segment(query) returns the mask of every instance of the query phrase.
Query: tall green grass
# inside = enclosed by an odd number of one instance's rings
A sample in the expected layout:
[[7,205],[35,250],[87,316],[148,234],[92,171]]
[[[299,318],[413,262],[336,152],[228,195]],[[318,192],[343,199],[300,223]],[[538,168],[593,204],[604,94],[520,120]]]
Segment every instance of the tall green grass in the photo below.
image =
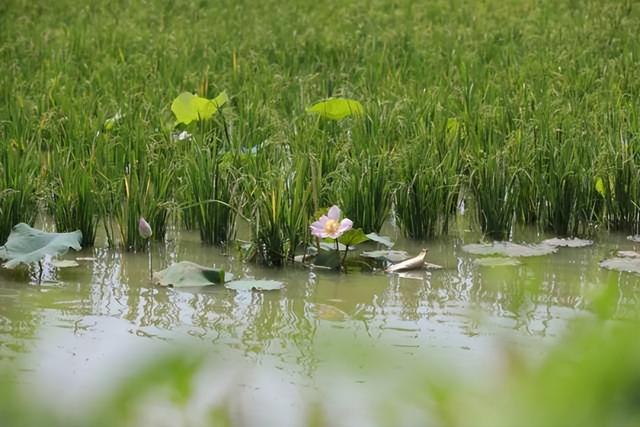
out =
[[211,141],[204,141],[195,143],[190,151],[186,153],[185,170],[186,185],[184,191],[189,196],[185,198],[192,207],[196,223],[200,232],[201,240],[206,243],[219,245],[227,242],[234,237],[236,210],[240,208],[239,187],[238,176],[234,175],[232,159],[223,150],[215,136]]
[[[309,212],[339,203],[357,225],[375,231],[389,218],[391,195],[395,198],[397,219],[405,234],[422,239],[448,232],[446,211],[453,213],[459,194],[476,207],[481,229],[491,238],[508,238],[512,224],[526,224],[561,235],[585,235],[600,227],[636,233],[639,226],[636,188],[639,80],[635,77],[640,60],[637,38],[640,10],[631,1],[542,1],[474,2],[438,0],[421,5],[408,1],[373,0],[365,9],[353,1],[323,4],[300,0],[288,5],[268,0],[247,10],[228,0],[213,5],[188,1],[119,4],[117,15],[108,1],[62,0],[49,4],[12,0],[2,3],[0,15],[0,155],[10,159],[3,163],[1,238],[16,221],[33,221],[36,192],[47,191],[76,208],[48,204],[59,228],[81,227],[91,238],[93,225],[103,222],[110,244],[138,248],[134,222],[138,215],[148,216],[157,237],[162,240],[172,211],[179,208],[186,228],[197,228],[206,240],[216,241],[205,223],[202,204],[212,177],[229,177],[239,211],[252,219],[255,193],[285,193],[286,174],[271,173],[278,168],[293,168],[299,157],[306,157]],[[200,157],[189,141],[175,141],[171,102],[178,93],[188,90],[211,99],[223,89],[232,97],[214,126],[234,174],[195,173],[195,169],[218,167]],[[332,95],[359,99],[365,106],[365,117],[334,122],[306,114],[305,107]],[[447,142],[446,123],[453,118],[459,131],[453,143]],[[89,176],[68,182],[77,161]],[[108,127],[104,122],[120,111],[122,118]],[[197,124],[186,128],[198,138]],[[598,176],[605,185],[594,188]]]

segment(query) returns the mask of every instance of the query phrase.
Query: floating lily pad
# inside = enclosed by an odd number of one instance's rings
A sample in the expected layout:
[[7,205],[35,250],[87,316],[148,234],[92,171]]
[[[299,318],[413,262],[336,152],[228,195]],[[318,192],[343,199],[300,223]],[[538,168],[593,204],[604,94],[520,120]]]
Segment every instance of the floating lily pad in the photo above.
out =
[[541,244],[546,245],[557,247],[579,248],[586,247],[593,245],[593,241],[584,239],[572,238],[566,239],[568,238],[553,238],[542,241]]
[[385,260],[393,263],[397,263],[405,260],[411,257],[406,251],[394,250],[376,250],[374,251],[366,251],[361,253],[360,256],[379,260]]
[[57,268],[70,268],[77,267],[80,265],[77,261],[71,260],[52,260],[52,265]]
[[340,120],[352,115],[357,116],[362,115],[364,110],[360,102],[354,100],[343,98],[332,98],[317,103],[308,108],[307,107],[307,112],[316,114],[322,117],[333,120]]
[[521,262],[517,258],[501,257],[481,257],[483,258],[478,258],[474,260],[474,264],[478,266],[493,267],[514,266],[521,265]]
[[45,255],[58,256],[64,255],[70,248],[77,251],[81,249],[82,234],[79,230],[67,233],[50,233],[35,229],[24,223],[18,223],[12,230],[5,245],[0,247],[0,259],[8,260],[3,266],[10,269],[14,268],[20,264],[29,264],[40,261]]
[[181,261],[153,274],[153,282],[161,286],[174,287],[198,287],[207,286],[224,283],[225,278],[231,275],[222,270],[205,267],[189,261]]
[[640,253],[633,251],[618,251],[617,254],[618,257],[639,258],[640,258]]
[[495,242],[491,244],[471,244],[463,246],[462,248],[465,252],[476,255],[487,256],[523,257],[542,256],[551,254],[557,252],[558,248],[557,247],[544,244],[517,244],[509,242]]
[[388,236],[381,236],[376,233],[368,233],[370,234],[366,234],[366,235],[369,239],[370,240],[383,245],[389,248],[393,247],[394,243]]
[[634,257],[617,257],[602,261],[599,265],[603,268],[611,270],[636,273],[640,274],[640,258]]
[[245,279],[240,280],[235,280],[225,283],[226,288],[238,291],[249,291],[254,290],[263,291],[278,290],[284,288],[284,283],[279,281],[273,280],[265,280]]

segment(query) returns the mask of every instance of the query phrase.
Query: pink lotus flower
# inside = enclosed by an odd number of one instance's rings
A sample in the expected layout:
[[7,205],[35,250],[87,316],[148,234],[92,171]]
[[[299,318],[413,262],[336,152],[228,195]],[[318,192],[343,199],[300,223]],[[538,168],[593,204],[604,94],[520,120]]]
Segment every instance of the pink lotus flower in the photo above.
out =
[[340,221],[341,212],[339,208],[334,205],[329,210],[327,215],[322,215],[319,220],[311,224],[310,228],[313,235],[322,238],[327,238],[336,239],[352,228],[353,222],[349,219],[345,218]]
[[140,217],[139,224],[138,223],[140,237],[141,236],[143,239],[147,239],[152,236],[152,231],[151,227],[147,221],[142,217]]

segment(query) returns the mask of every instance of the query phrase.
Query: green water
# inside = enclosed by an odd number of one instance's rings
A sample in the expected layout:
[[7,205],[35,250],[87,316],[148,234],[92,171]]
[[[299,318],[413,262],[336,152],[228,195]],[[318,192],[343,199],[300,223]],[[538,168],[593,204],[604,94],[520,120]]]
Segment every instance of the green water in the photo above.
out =
[[[122,253],[101,247],[79,253],[69,253],[65,258],[85,257],[77,268],[57,271],[46,261],[43,284],[35,283],[36,272],[13,272],[0,269],[0,358],[19,367],[21,381],[32,385],[49,399],[73,408],[79,398],[99,395],[102,389],[123,376],[129,367],[150,354],[196,347],[223,361],[226,367],[247,364],[258,370],[252,380],[218,377],[212,382],[256,390],[272,390],[282,386],[301,388],[316,383],[329,357],[346,353],[356,346],[365,353],[353,356],[363,363],[340,374],[342,379],[353,384],[366,384],[370,380],[365,368],[369,351],[383,350],[390,365],[399,370],[407,360],[418,363],[427,358],[440,360],[443,365],[466,376],[483,376],[486,370],[500,368],[499,350],[506,344],[514,345],[535,359],[562,336],[573,318],[592,315],[589,309],[594,293],[606,286],[615,286],[618,297],[613,318],[635,317],[640,281],[636,275],[601,270],[597,263],[615,251],[640,249],[620,235],[602,235],[592,247],[576,249],[562,248],[557,254],[523,259],[521,266],[492,268],[473,265],[474,257],[462,251],[461,245],[478,241],[477,234],[462,232],[456,237],[430,242],[399,241],[396,246],[415,254],[422,246],[429,247],[428,261],[443,266],[443,270],[414,272],[403,275],[354,271],[345,275],[298,266],[276,270],[242,262],[237,255],[200,244],[196,233],[172,232],[166,244],[153,248],[155,267],[182,260],[223,268],[237,277],[273,278],[285,282],[284,290],[267,292],[237,292],[220,287],[187,290],[156,287],[149,282],[147,254]],[[520,237],[532,241],[544,238],[527,232]],[[256,381],[263,385],[254,389],[250,385]]]

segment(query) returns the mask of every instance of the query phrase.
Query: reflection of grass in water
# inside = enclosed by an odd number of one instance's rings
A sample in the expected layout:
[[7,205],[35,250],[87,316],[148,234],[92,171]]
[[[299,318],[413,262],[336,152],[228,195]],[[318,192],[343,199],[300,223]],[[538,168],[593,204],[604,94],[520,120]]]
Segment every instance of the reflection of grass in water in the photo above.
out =
[[[337,407],[346,404],[335,399],[340,396],[366,412],[376,425],[395,426],[400,418],[410,416],[414,424],[458,427],[475,426],[587,426],[633,426],[640,422],[640,407],[637,402],[640,380],[640,343],[637,339],[637,323],[606,320],[617,297],[617,289],[614,285],[595,298],[592,307],[597,317],[575,322],[569,335],[552,347],[543,361],[530,365],[527,358],[505,347],[498,377],[481,385],[427,361],[414,365],[402,362],[383,351],[360,347],[345,341],[332,344],[331,349],[321,349],[327,369],[318,387],[311,392],[301,390],[290,404],[300,405],[314,415],[302,425],[335,425],[331,418]],[[249,367],[223,368],[216,361],[190,355],[186,350],[146,361],[137,372],[123,381],[88,413],[75,422],[50,414],[43,403],[17,393],[12,381],[2,381],[0,388],[0,423],[11,427],[47,426],[107,426],[138,425],[153,414],[172,414],[184,425],[238,425],[249,419],[248,411],[265,416],[281,405],[262,407],[246,406],[248,391],[237,387],[237,382],[250,384],[260,376]],[[270,399],[292,399],[290,394],[278,395],[277,380],[268,385]],[[298,408],[274,417],[280,420],[298,415]],[[227,384],[225,389],[211,394],[212,383]],[[361,389],[351,381],[355,378],[366,378],[365,387]],[[206,406],[193,405],[207,395]],[[384,382],[385,387],[372,387],[380,381]],[[345,414],[346,421],[357,414]],[[327,354],[341,348],[340,354]]]

